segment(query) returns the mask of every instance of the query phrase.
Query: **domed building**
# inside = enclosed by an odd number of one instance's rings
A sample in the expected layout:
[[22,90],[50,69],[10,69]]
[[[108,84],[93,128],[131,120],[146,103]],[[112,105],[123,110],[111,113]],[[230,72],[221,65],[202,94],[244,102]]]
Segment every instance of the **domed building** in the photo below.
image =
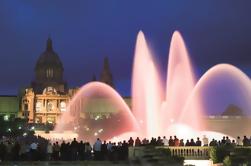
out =
[[[58,55],[54,50],[52,40],[48,38],[45,51],[40,55],[36,63],[35,68],[35,79],[31,83],[30,87],[25,89],[24,93],[22,96],[20,110],[21,117],[28,119],[29,123],[50,123],[55,124],[62,112],[66,111],[67,104],[75,93],[77,92],[78,88],[67,88],[67,82],[63,79],[64,73],[64,69],[63,64],[60,59]],[[104,60],[104,65],[100,80],[102,82],[108,84],[113,87],[113,82],[112,77],[107,56]],[[94,114],[100,114],[100,112],[91,112]]]
[[75,93],[77,90],[77,88],[69,89],[68,90],[66,81],[64,81],[63,76],[64,70],[63,65],[57,53],[53,50],[52,39],[48,38],[46,46],[46,50],[40,55],[35,66],[35,78],[32,82],[30,87],[25,89],[24,95],[23,95],[21,103],[21,116],[28,119],[30,123],[55,123],[62,112],[66,111],[66,106],[70,99]]
[[52,42],[53,41],[49,38],[48,37],[46,50],[41,54],[36,64],[35,69],[35,79],[32,83],[32,89],[33,87],[35,93],[42,93],[45,88],[50,86],[55,88],[58,92],[63,94],[67,92],[67,86],[66,82],[64,82],[63,78],[63,74],[64,70],[63,65],[59,57],[55,51],[53,49]]

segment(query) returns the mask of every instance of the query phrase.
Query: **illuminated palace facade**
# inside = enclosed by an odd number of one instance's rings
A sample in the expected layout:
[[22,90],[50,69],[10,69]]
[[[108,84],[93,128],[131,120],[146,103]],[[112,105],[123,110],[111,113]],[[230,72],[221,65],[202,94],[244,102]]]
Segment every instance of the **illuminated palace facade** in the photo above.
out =
[[[29,123],[50,123],[55,124],[62,112],[66,111],[66,107],[73,95],[77,92],[78,88],[68,88],[67,83],[63,78],[64,70],[63,65],[57,53],[53,50],[52,40],[49,38],[46,45],[46,49],[40,56],[37,61],[35,68],[35,79],[31,83],[30,87],[25,89],[21,99],[20,110],[20,117],[27,118]],[[108,58],[105,58],[104,62],[104,66],[101,75],[100,81],[104,82],[112,86],[113,86],[112,75],[109,67]],[[96,79],[95,77],[92,79]]]

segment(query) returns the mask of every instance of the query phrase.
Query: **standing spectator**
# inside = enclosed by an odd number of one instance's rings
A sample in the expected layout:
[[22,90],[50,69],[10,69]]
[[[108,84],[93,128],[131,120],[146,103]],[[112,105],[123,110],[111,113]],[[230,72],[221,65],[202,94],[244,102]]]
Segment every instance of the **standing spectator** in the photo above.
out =
[[90,144],[91,143],[87,142],[85,144],[85,159],[90,160],[91,158],[91,153],[92,149]]
[[50,157],[52,157],[53,149],[52,144],[49,142],[47,146],[47,160],[50,161],[53,159]]
[[247,137],[245,136],[244,135],[243,142],[243,146],[248,146],[249,145],[249,141]]
[[101,146],[101,159],[103,160],[107,159],[107,152],[108,154],[107,149],[107,144],[105,140]]
[[102,143],[100,139],[98,137],[97,139],[93,146],[94,154],[94,159],[96,160],[100,160],[101,148]]
[[37,150],[38,144],[35,142],[34,142],[30,144],[30,156],[32,161],[37,160]]
[[58,143],[59,142],[57,142],[53,144],[53,156],[54,160],[57,160],[55,161],[59,160],[60,147]]
[[227,135],[226,140],[226,145],[230,145],[231,143],[231,141]]
[[132,138],[131,136],[128,142],[129,146],[133,146],[134,144],[134,140]]
[[84,145],[83,141],[80,141],[78,149],[78,156],[79,160],[84,160],[85,158],[85,143]]
[[138,136],[135,141],[135,146],[141,146],[141,141]]
[[238,136],[236,141],[236,145],[239,146],[243,145],[242,144],[242,141],[240,137],[241,136]]
[[78,149],[78,141],[77,143],[76,138],[74,138],[74,139],[71,143],[71,155],[72,155],[71,159],[73,160],[77,160],[78,156],[77,157],[78,153],[77,155]]

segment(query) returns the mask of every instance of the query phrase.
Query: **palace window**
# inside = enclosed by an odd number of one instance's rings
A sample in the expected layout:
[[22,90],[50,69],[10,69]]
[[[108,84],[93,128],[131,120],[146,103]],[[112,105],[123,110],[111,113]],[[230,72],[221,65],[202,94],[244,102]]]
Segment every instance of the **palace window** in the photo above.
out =
[[37,112],[41,111],[42,107],[42,103],[40,102],[36,102],[36,112]]
[[46,71],[46,77],[49,78],[53,78],[53,69],[52,68],[48,68]]
[[60,101],[60,109],[62,112],[66,111],[66,104],[63,100],[61,103]]
[[52,111],[53,109],[53,103],[52,102],[48,102],[47,107],[47,111]]

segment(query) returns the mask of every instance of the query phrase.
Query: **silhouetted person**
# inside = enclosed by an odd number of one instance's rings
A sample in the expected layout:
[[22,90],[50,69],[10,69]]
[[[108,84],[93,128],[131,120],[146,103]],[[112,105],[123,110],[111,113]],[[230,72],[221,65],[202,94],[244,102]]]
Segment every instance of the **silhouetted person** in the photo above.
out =
[[85,143],[84,145],[83,141],[80,141],[79,145],[78,146],[78,159],[80,160],[84,160],[85,158]]
[[123,157],[122,158],[123,160],[127,160],[128,158],[128,154],[129,148],[128,150],[128,145],[125,140],[124,140],[122,144],[122,153]]
[[157,140],[157,146],[162,146],[163,144],[163,142],[160,136],[159,136]]
[[196,146],[201,146],[202,142],[201,142],[199,137],[197,137]]
[[128,142],[129,146],[133,146],[134,144],[134,140],[132,138],[131,136]]
[[211,139],[213,140],[209,143],[209,146],[217,146],[217,141],[215,139]]
[[174,146],[179,146],[179,140],[175,135],[174,138]]
[[184,146],[184,142],[182,138],[179,143],[179,146]]
[[105,140],[101,146],[101,159],[103,160],[107,159],[108,152],[107,148],[107,144]]
[[138,136],[135,141],[135,146],[141,146],[141,141]]
[[190,146],[190,144],[189,140],[187,140],[185,146]]
[[59,160],[60,147],[58,143],[59,142],[57,142],[53,144],[53,156],[54,160],[57,160],[55,161]]
[[74,138],[74,139],[71,143],[71,150],[72,160],[77,160],[78,156],[77,157],[78,147],[78,141],[77,143],[76,138]]
[[224,135],[222,141],[221,139],[221,144],[224,145],[226,144],[226,139]]
[[192,138],[190,141],[190,146],[196,146],[196,144]]
[[172,136],[170,136],[169,141],[169,146],[174,146],[175,144],[173,139]]
[[247,137],[245,136],[244,135],[243,142],[243,146],[248,146],[249,145],[249,141]]

